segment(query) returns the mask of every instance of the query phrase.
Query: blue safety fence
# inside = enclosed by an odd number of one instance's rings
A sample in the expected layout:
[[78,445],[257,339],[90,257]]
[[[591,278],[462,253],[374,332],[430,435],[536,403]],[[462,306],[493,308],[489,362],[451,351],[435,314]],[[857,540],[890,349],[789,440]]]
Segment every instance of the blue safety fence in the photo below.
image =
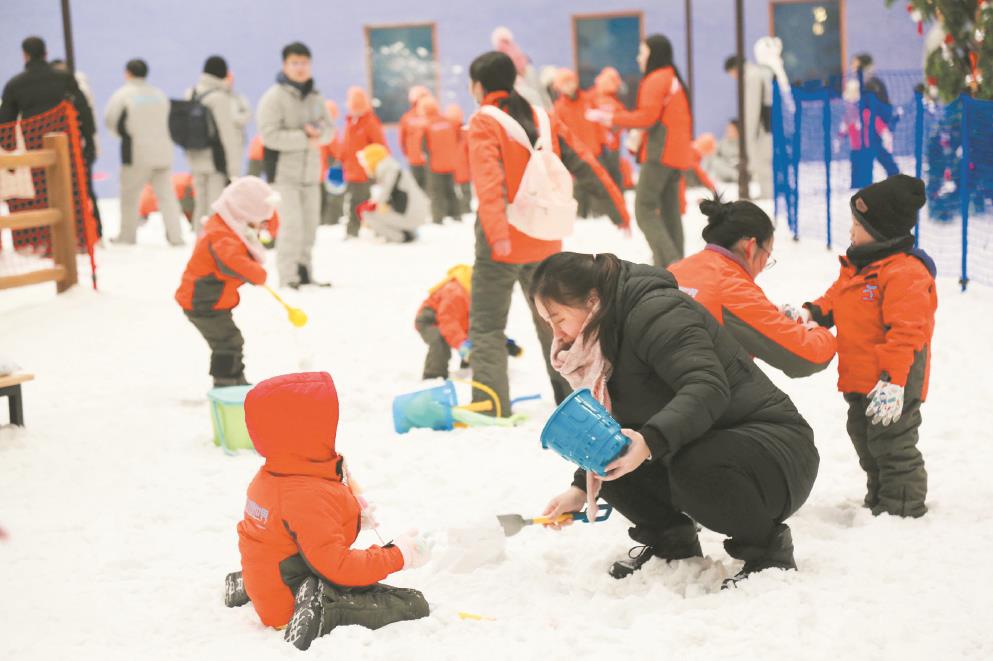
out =
[[878,72],[875,80],[799,87],[792,88],[792,99],[783,99],[775,89],[772,120],[776,219],[785,220],[795,238],[822,240],[828,248],[841,252],[847,247],[851,220],[849,202],[852,192],[899,171],[925,180],[928,202],[919,217],[916,232],[918,244],[934,258],[941,276],[958,278],[964,288],[971,280],[993,286],[993,101],[983,101],[964,96],[949,105],[928,102],[920,93],[921,71]]

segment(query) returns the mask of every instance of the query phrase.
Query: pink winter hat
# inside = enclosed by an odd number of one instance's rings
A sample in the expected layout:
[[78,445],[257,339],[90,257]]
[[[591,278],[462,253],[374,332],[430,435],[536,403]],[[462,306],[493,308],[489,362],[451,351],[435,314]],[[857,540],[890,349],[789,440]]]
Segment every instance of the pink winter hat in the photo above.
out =
[[212,208],[228,223],[257,225],[271,218],[279,201],[279,195],[265,182],[256,176],[247,176],[236,179],[224,189],[217,201],[213,203]]

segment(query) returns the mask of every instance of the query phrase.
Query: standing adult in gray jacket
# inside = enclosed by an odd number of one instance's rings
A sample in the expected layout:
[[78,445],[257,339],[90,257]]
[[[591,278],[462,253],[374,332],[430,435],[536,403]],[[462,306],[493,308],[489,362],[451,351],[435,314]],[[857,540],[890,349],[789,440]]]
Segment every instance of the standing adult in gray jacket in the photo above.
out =
[[257,112],[258,128],[263,140],[266,177],[281,196],[279,234],[277,238],[277,266],[281,285],[294,288],[311,283],[312,251],[320,218],[321,192],[321,164],[320,145],[330,141],[332,124],[321,95],[315,88],[311,73],[311,53],[303,43],[295,42],[286,46],[282,51],[283,65],[274,85],[261,98]]
[[759,185],[759,196],[763,199],[769,199],[773,196],[771,115],[774,74],[768,67],[747,62],[741,63],[736,56],[731,55],[726,59],[724,67],[727,74],[737,80],[741,69],[745,70],[743,79],[745,98],[744,118],[739,118],[739,128],[744,131],[748,159],[749,177]]
[[142,59],[133,59],[126,64],[125,84],[111,96],[105,114],[105,123],[109,131],[121,140],[120,202],[121,208],[121,225],[119,235],[113,242],[123,244],[135,244],[140,194],[145,185],[150,182],[165,224],[167,241],[173,246],[183,245],[180,221],[181,210],[171,182],[171,168],[173,157],[173,145],[168,129],[169,99],[161,90],[146,83],[148,66]]
[[211,214],[210,207],[219,197],[229,182],[240,175],[244,151],[243,118],[236,115],[235,110],[239,101],[227,82],[228,70],[226,61],[222,57],[214,55],[206,60],[202,73],[196,86],[187,92],[186,97],[191,100],[195,96],[210,112],[216,132],[213,137],[214,142],[210,148],[186,151],[193,179],[195,202],[193,220],[195,229],[199,230],[202,219]]

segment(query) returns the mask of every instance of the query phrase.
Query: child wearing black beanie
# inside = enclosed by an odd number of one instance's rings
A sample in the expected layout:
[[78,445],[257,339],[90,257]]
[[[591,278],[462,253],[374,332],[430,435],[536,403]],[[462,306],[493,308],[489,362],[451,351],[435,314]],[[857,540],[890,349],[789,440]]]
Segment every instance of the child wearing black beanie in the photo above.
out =
[[922,455],[917,448],[922,404],[927,395],[931,344],[937,302],[934,261],[921,250],[915,248],[913,232],[918,211],[926,201],[923,181],[900,173],[861,190],[851,197],[852,243],[842,260],[839,278],[820,299],[804,305],[804,317],[826,327],[837,326],[840,389],[849,405],[847,428],[867,477],[867,493],[864,503],[875,514],[920,517],[926,512],[927,475]]

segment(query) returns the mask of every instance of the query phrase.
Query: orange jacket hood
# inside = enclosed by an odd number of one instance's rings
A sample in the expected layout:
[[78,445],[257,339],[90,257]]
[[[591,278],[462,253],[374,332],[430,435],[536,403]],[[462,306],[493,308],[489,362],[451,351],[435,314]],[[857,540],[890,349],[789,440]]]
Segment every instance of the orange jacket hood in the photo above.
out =
[[268,379],[260,383],[249,392],[245,401],[246,424],[255,449],[266,459],[266,468],[275,473],[315,475],[331,478],[339,477],[339,458],[335,446],[339,413],[337,393],[331,376],[326,371],[285,375]]

